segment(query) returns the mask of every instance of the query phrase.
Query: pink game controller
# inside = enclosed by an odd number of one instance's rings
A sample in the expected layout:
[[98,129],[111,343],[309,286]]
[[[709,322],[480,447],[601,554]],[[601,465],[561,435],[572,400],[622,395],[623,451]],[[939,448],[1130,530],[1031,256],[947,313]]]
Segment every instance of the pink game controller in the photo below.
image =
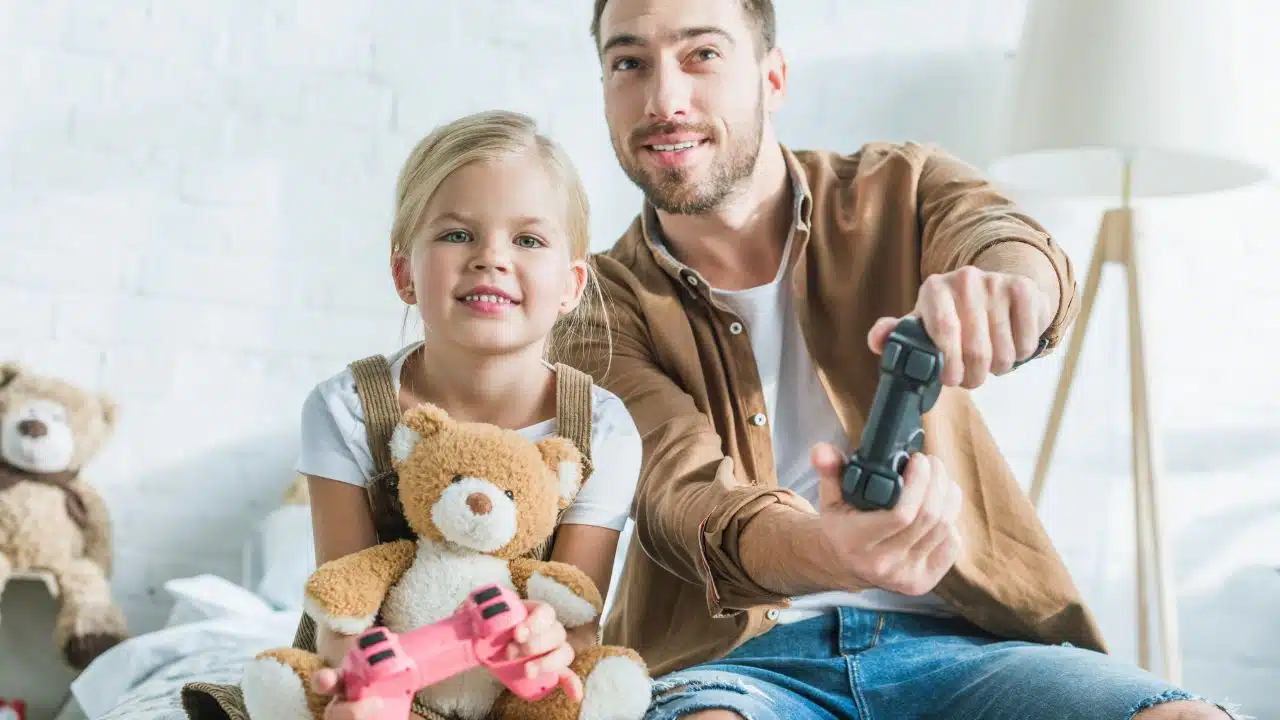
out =
[[344,659],[342,673],[345,699],[357,700],[370,696],[382,697],[385,710],[380,717],[401,720],[409,716],[412,700],[417,691],[476,666],[484,666],[517,696],[527,700],[538,700],[550,693],[560,682],[560,676],[551,672],[529,679],[524,667],[533,657],[505,660],[506,647],[512,642],[514,628],[528,616],[528,606],[513,590],[497,585],[489,585],[472,592],[460,610],[450,618],[398,635],[383,627],[373,627],[362,633]]

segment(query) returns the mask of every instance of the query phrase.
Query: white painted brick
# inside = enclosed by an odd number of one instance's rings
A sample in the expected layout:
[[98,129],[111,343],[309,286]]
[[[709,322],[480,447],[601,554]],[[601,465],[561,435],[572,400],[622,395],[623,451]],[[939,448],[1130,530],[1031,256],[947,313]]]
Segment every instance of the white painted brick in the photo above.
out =
[[0,334],[27,340],[52,340],[55,295],[42,290],[31,290],[0,283]]

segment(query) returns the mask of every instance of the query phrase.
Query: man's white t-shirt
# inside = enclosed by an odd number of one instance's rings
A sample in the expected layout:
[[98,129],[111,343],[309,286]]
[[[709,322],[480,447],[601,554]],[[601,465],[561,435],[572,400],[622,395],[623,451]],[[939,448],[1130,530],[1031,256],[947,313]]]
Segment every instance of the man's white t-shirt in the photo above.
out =
[[[810,448],[817,442],[830,442],[848,457],[856,449],[846,436],[839,419],[812,362],[792,299],[790,254],[794,231],[787,239],[778,273],[771,283],[743,290],[729,291],[712,288],[714,297],[737,315],[745,330],[739,337],[749,337],[762,385],[774,452],[779,487],[791,489],[818,508],[818,477],[810,462]],[[780,612],[777,622],[793,622],[815,616],[826,609],[839,606],[854,606],[877,610],[949,615],[954,613],[935,595],[909,596],[878,588],[855,593],[826,592],[792,598],[791,608]]]
[[[592,473],[563,517],[562,523],[599,526],[621,531],[629,515],[642,462],[642,442],[632,417],[619,397],[596,385],[593,389],[591,452],[594,464]],[[374,464],[367,440],[364,414],[350,367],[319,383],[305,399],[301,415],[301,446],[296,471],[365,487],[374,473]],[[406,346],[389,358],[394,387],[399,392],[401,370],[406,359],[421,342]],[[556,419],[550,419],[517,431],[534,441],[553,435],[556,429]]]

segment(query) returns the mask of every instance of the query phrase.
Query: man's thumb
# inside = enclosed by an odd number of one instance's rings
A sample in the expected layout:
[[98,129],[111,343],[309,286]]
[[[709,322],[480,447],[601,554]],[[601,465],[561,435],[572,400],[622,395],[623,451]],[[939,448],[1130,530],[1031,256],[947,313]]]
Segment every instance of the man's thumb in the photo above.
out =
[[839,450],[829,443],[817,443],[811,449],[811,463],[817,473],[819,481],[819,502],[820,508],[829,507],[836,503],[843,503],[841,487],[841,482],[845,460]]

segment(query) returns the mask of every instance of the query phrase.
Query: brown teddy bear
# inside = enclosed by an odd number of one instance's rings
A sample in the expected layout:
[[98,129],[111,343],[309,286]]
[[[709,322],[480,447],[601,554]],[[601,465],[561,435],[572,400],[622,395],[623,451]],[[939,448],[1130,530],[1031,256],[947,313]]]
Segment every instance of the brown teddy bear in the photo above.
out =
[[[558,513],[568,505],[581,484],[581,455],[570,440],[553,436],[534,443],[516,432],[487,424],[454,421],[442,410],[429,404],[407,411],[393,433],[391,447],[404,516],[418,538],[385,543],[324,564],[308,580],[303,607],[318,624],[348,635],[368,629],[377,619],[394,632],[403,632],[451,617],[474,589],[494,582],[514,589],[524,597],[550,604],[567,629],[595,621],[602,609],[602,595],[585,573],[570,564],[532,560],[528,554],[554,533]],[[579,704],[558,688],[540,701],[521,701],[481,666],[419,691],[416,699],[440,715],[473,720],[489,717],[544,720],[641,719],[651,700],[651,681],[640,655],[629,648],[597,645],[577,653],[572,668],[583,681],[585,693]],[[267,650],[247,666],[241,686],[247,711],[254,720],[321,719],[328,698],[309,692],[311,674],[324,665],[319,657],[297,648]]]
[[125,617],[113,598],[110,583],[112,546],[109,510],[95,489],[78,477],[81,469],[93,458],[113,431],[117,405],[107,396],[90,394],[59,379],[29,373],[15,363],[0,364],[0,593],[14,572],[47,571],[55,577],[60,600],[53,636],[65,662],[74,669],[83,669],[96,657],[127,637]]

